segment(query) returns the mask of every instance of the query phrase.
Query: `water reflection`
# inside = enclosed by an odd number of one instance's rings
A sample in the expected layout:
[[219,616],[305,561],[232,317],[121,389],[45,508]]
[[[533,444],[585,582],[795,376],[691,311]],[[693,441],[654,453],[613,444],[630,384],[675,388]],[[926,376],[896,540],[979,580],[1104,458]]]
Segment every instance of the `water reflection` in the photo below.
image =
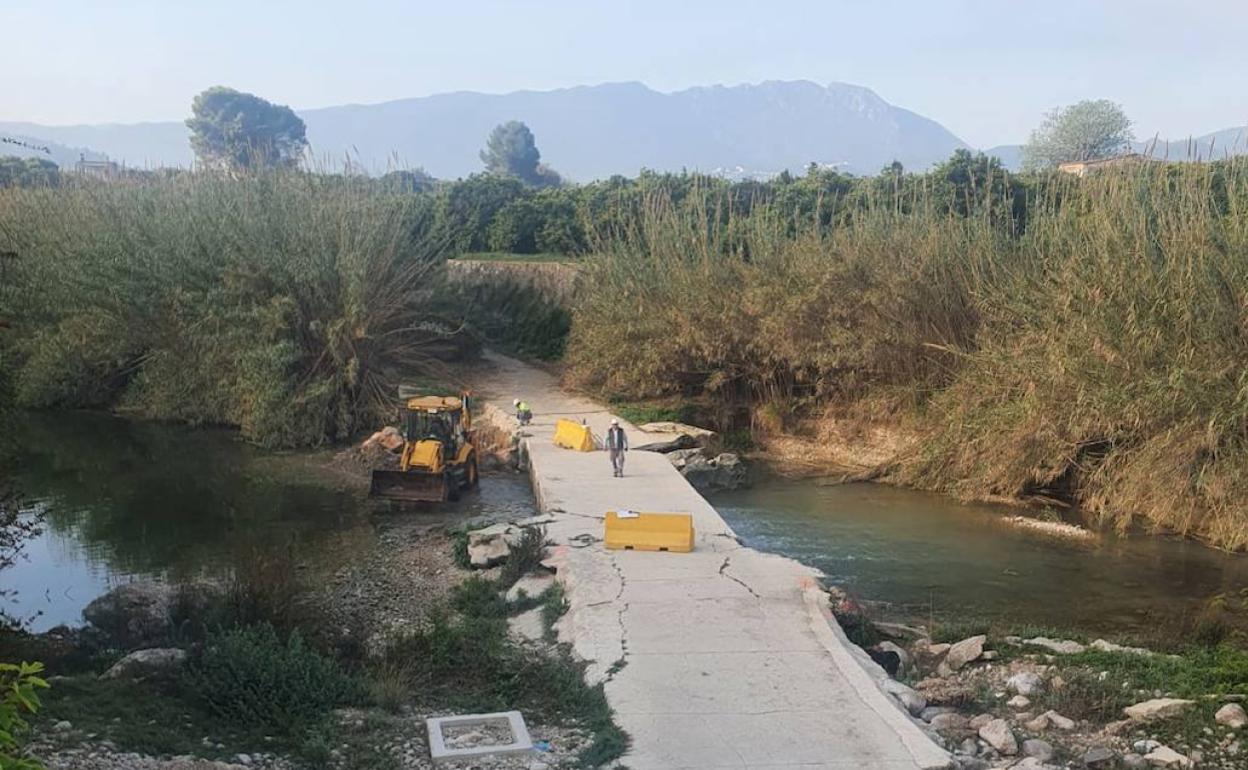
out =
[[449,524],[474,518],[519,517],[532,514],[532,494],[523,478],[494,478],[458,505],[425,512],[392,513],[385,508],[375,518],[359,483],[329,474],[318,464],[329,457],[275,456],[241,443],[231,431],[134,422],[99,413],[19,414],[5,424],[6,461],[29,505],[47,515],[43,534],[27,542],[20,562],[0,575],[5,589],[17,592],[8,614],[28,618],[40,612],[30,626],[35,630],[79,621],[82,606],[114,584],[140,575],[176,579],[205,574],[220,574],[258,550],[293,549],[302,561],[330,569],[350,558],[365,558],[376,540],[376,522],[383,526],[390,515],[418,515],[432,524]]

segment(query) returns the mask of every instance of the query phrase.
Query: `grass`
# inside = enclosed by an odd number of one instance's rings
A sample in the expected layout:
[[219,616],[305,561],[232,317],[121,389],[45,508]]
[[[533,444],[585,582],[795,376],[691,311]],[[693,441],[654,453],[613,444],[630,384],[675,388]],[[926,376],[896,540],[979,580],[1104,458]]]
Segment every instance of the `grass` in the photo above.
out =
[[576,261],[573,257],[564,254],[548,253],[525,254],[501,252],[471,252],[461,254],[454,258],[458,260],[472,261],[509,262],[572,263]]
[[697,419],[697,409],[693,404],[687,403],[670,404],[670,403],[647,401],[634,402],[624,401],[614,401],[611,408],[618,416],[635,425],[641,425],[653,422],[666,422],[695,423]]

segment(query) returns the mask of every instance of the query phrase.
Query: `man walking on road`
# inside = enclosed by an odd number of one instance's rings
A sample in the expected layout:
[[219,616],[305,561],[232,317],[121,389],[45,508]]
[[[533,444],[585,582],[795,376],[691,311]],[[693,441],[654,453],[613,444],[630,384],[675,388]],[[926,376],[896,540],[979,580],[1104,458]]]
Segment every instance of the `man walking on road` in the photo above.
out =
[[628,448],[627,438],[617,419],[613,418],[607,433],[606,444],[615,477],[623,477],[624,455]]

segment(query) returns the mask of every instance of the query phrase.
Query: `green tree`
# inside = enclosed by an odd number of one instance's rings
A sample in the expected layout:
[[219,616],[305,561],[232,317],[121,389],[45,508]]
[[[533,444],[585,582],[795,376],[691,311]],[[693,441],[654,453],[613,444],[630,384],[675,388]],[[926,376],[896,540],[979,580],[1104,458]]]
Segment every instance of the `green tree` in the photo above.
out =
[[51,161],[45,159],[30,157],[25,159],[14,156],[0,157],[0,188],[13,187],[58,186],[60,179],[58,166]]
[[557,173],[541,164],[541,157],[532,132],[522,121],[509,121],[494,128],[487,140],[487,147],[480,152],[479,157],[485,165],[487,172],[493,175],[515,177],[529,185],[541,187],[558,186],[563,182]]
[[44,669],[41,663],[30,663],[12,664],[0,662],[0,768],[7,770],[40,770],[43,766],[38,762],[22,757],[20,752],[29,726],[24,717],[37,711],[41,704],[36,690],[47,688],[48,684],[40,675]]
[[289,107],[274,104],[254,95],[216,85],[200,93],[193,100],[191,117],[185,122],[191,132],[191,145],[201,163],[216,168],[238,168],[284,166],[296,166],[307,145],[305,124]]
[[1049,112],[1039,127],[1033,131],[1023,152],[1024,166],[1029,169],[1052,167],[1064,162],[1096,160],[1112,157],[1129,148],[1133,138],[1130,120],[1120,106],[1107,100],[1085,101]]

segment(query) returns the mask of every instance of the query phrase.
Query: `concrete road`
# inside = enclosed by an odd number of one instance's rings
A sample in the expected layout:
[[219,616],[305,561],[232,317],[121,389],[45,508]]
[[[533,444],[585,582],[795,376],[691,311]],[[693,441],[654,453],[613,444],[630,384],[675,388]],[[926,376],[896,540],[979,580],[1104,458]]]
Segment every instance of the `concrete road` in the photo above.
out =
[[[552,438],[556,418],[585,419],[597,435],[604,435],[612,414],[604,407],[562,391],[551,375],[507,358],[490,355],[491,370],[479,387],[479,396],[490,406],[510,413],[513,396],[529,402],[535,419],[523,433],[540,509],[555,516],[548,529],[570,605],[558,632],[588,662],[590,681],[601,681],[620,726],[632,737],[631,748],[623,763],[634,770],[734,768],[816,768],[902,770],[949,767],[950,759],[877,684],[884,673],[847,639],[826,610],[826,596],[817,584],[818,572],[791,560],[741,547],[729,526],[661,454],[629,451],[624,478],[614,478],[606,452],[581,453],[554,447]],[[692,513],[696,534],[695,552],[687,554],[605,550],[601,542],[606,510]],[[646,443],[646,436],[625,423],[632,444]]]

